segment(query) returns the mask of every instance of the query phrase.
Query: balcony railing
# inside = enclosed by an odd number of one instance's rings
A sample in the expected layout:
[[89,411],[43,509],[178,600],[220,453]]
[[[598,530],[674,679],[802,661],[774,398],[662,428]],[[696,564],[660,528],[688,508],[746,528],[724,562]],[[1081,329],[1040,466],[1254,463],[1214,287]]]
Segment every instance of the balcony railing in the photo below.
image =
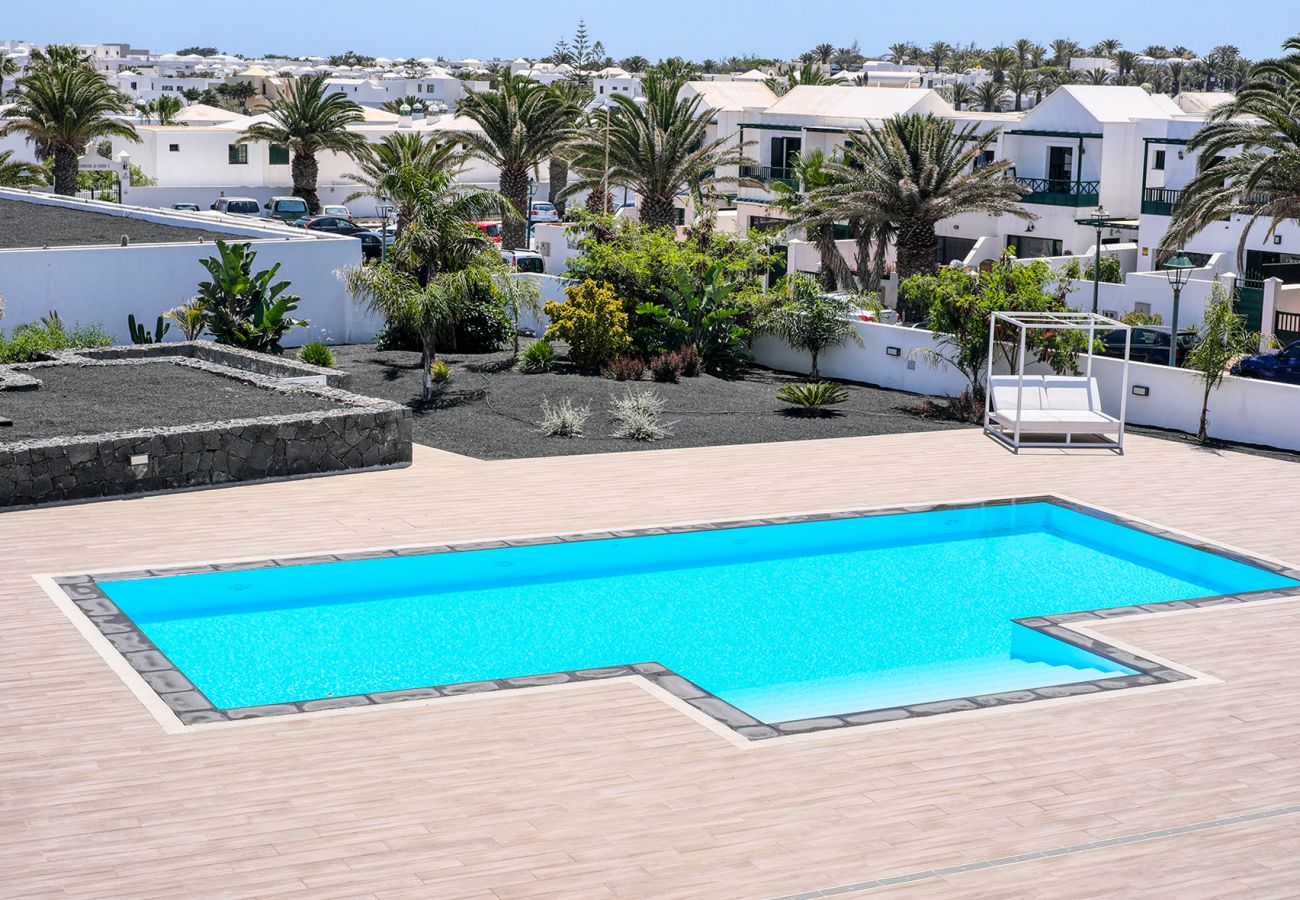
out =
[[792,188],[798,188],[798,181],[793,168],[789,167],[755,166],[741,166],[740,171],[741,178],[749,178],[765,183],[776,181],[782,182]]
[[1023,203],[1076,207],[1094,207],[1099,205],[1099,181],[1078,181],[1066,179],[1045,179],[1017,177],[1016,181],[1029,192],[1020,198]]
[[1180,190],[1163,188],[1146,188],[1143,192],[1141,208],[1142,214],[1151,215],[1170,216],[1181,192]]

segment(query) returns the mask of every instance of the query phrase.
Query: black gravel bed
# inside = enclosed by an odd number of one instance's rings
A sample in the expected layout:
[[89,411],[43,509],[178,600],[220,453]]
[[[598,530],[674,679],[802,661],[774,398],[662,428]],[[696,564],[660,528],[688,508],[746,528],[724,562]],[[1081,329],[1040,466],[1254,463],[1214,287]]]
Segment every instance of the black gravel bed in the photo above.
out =
[[[512,371],[509,352],[486,354],[439,353],[453,367],[453,378],[432,402],[421,401],[420,353],[379,350],[371,344],[334,347],[337,367],[350,373],[347,390],[405,404],[414,411],[414,442],[482,459],[500,459],[818,439],[952,429],[970,426],[921,418],[914,412],[921,401],[916,395],[848,383],[849,401],[836,407],[835,414],[822,418],[793,417],[773,395],[782,384],[807,380],[757,367],[746,369],[742,378],[725,380],[706,375],[673,383],[654,383],[647,374],[640,383],[620,382],[563,368],[548,374],[526,375]],[[670,437],[653,443],[612,438],[611,396],[621,396],[628,388],[653,390],[668,403],[663,421],[672,423]],[[555,404],[567,398],[592,410],[582,438],[545,437],[537,429],[543,398]]]
[[201,237],[211,242],[217,239],[240,240],[240,236],[223,232],[175,226],[97,212],[12,200],[0,200],[0,249],[93,245],[119,245],[124,234],[131,243],[154,243],[195,242]]
[[0,416],[14,420],[12,427],[0,427],[0,444],[9,442],[269,416],[298,414],[339,408],[332,401],[307,394],[277,392],[253,384],[169,362],[114,366],[84,366],[76,365],[41,367],[29,372],[43,383],[37,390],[0,391]]

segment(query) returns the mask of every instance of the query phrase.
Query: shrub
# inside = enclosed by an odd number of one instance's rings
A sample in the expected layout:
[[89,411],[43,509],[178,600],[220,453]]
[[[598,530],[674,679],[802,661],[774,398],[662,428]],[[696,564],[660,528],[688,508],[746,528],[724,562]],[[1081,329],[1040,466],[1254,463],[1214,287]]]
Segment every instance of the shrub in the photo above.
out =
[[196,341],[205,328],[204,319],[204,307],[202,301],[196,297],[164,313],[165,318],[178,325],[182,332],[186,341]]
[[601,371],[602,376],[618,381],[637,381],[642,378],[646,367],[644,361],[635,356],[625,355],[610,362]]
[[524,374],[538,374],[548,372],[553,368],[555,355],[552,346],[545,340],[538,340],[524,349],[516,366],[516,370]]
[[321,341],[313,341],[301,347],[298,353],[298,358],[303,362],[325,368],[333,368],[335,364],[335,359],[331,349]]
[[809,377],[814,381],[820,379],[819,360],[822,353],[849,340],[863,346],[863,340],[851,323],[850,316],[854,303],[846,297],[827,295],[813,278],[796,274],[788,280],[789,299],[770,310],[762,321],[762,328],[780,337],[792,347],[809,353],[811,360]]
[[113,343],[101,324],[76,325],[69,331],[58,317],[49,317],[44,322],[16,325],[8,339],[0,329],[0,364],[33,362],[57,351],[109,346]]
[[1121,316],[1120,321],[1131,326],[1158,326],[1163,324],[1163,318],[1161,314],[1157,313],[1148,313],[1133,311]]
[[704,368],[704,360],[695,345],[687,345],[677,352],[677,356],[681,364],[681,373],[683,377],[691,378],[700,376]]
[[452,377],[452,371],[449,365],[443,359],[435,359],[430,366],[430,375],[434,383],[440,385],[448,383]]
[[751,335],[750,329],[741,323],[746,320],[744,305],[737,295],[737,284],[730,279],[723,265],[714,263],[700,273],[678,272],[659,300],[643,302],[635,308],[641,324],[637,331],[639,344],[651,351],[664,352],[694,346],[707,365],[716,370],[734,369],[746,356],[745,345]]
[[840,385],[832,382],[814,382],[801,384],[789,384],[781,387],[776,394],[777,400],[794,405],[797,414],[813,417],[828,414],[827,406],[845,402],[848,398],[848,391]]
[[637,390],[628,387],[623,397],[611,397],[612,416],[616,424],[613,437],[647,442],[660,440],[672,434],[670,427],[673,423],[663,423],[661,418],[667,403],[651,389]]
[[652,377],[656,382],[665,383],[676,382],[682,373],[683,368],[681,359],[676,352],[660,353],[650,360],[649,367]]
[[282,352],[281,339],[290,328],[309,324],[290,316],[300,298],[286,292],[290,285],[289,281],[273,282],[281,264],[253,273],[256,254],[248,243],[231,244],[217,240],[218,255],[200,261],[213,280],[199,283],[198,299],[204,306],[204,323],[219,344],[228,344],[259,352],[278,353]]
[[553,406],[545,398],[541,405],[541,419],[538,423],[538,431],[548,437],[581,437],[586,422],[590,414],[590,406],[575,406],[569,398],[565,398],[557,405]]
[[549,340],[563,340],[568,344],[570,361],[583,368],[596,370],[628,349],[631,343],[628,331],[628,317],[610,285],[587,281],[566,289],[567,303],[550,302],[546,304],[545,311],[553,323],[544,336]]

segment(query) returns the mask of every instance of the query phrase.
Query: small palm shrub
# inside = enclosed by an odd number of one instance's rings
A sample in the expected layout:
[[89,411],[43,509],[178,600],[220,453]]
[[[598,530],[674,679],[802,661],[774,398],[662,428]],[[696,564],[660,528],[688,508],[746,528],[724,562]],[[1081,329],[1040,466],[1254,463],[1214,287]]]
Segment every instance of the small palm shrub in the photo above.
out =
[[197,340],[205,328],[204,306],[201,300],[196,297],[183,304],[165,312],[164,317],[179,326],[186,342]]
[[617,358],[606,365],[601,372],[602,376],[617,381],[637,381],[641,379],[645,370],[645,362],[638,357],[627,355]]
[[452,374],[450,366],[443,359],[436,359],[431,363],[430,370],[430,375],[432,380],[435,384],[442,385],[447,383],[451,380]]
[[521,353],[516,368],[522,374],[539,374],[551,371],[553,367],[555,356],[553,348],[547,340],[539,340],[527,346]]
[[782,386],[776,393],[776,399],[793,405],[797,414],[813,417],[828,414],[827,406],[845,402],[848,398],[848,392],[844,387],[832,382],[814,382],[801,384],[790,384]]
[[652,377],[656,382],[665,383],[676,382],[683,372],[682,360],[676,352],[668,352],[657,355],[650,360],[649,366]]
[[597,370],[626,351],[632,345],[628,329],[628,317],[621,302],[610,285],[588,281],[566,288],[567,303],[550,302],[546,304],[544,310],[553,323],[544,335],[549,340],[562,340],[569,345],[569,357],[574,364],[584,369]]
[[548,437],[581,437],[587,420],[590,414],[590,407],[586,405],[576,407],[568,397],[558,404],[552,405],[545,398],[541,405],[541,419],[538,423],[538,431]]
[[628,387],[623,397],[611,397],[612,416],[616,424],[613,437],[647,442],[660,440],[673,434],[670,427],[673,423],[664,423],[661,418],[667,403],[651,389],[637,390]]
[[681,364],[681,376],[689,378],[697,377],[702,374],[704,367],[704,360],[702,356],[694,345],[689,345],[680,349],[676,354]]
[[323,343],[318,341],[313,341],[300,348],[297,357],[303,362],[325,368],[333,368],[335,364],[335,359],[331,349]]

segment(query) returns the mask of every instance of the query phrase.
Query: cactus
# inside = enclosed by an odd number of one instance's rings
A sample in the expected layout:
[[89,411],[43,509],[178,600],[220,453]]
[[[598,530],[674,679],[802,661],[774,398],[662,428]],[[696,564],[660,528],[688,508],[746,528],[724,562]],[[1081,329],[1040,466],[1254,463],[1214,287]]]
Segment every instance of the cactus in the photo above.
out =
[[128,328],[133,344],[142,345],[152,344],[156,342],[161,342],[163,337],[170,328],[170,323],[166,322],[163,315],[159,315],[153,333],[144,328],[142,324],[137,323],[133,314],[128,314]]

